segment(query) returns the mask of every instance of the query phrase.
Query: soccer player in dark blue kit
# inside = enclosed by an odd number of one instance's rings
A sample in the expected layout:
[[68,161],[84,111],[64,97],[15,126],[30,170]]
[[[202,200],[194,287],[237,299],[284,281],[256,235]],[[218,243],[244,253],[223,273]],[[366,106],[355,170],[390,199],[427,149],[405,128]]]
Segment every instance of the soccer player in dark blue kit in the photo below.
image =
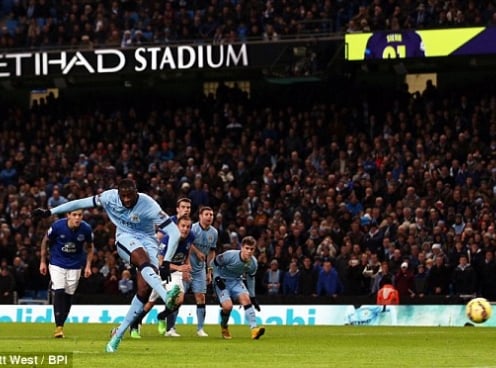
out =
[[[179,335],[176,331],[175,326],[175,322],[177,318],[178,312],[177,308],[173,313],[167,314],[166,323],[165,323],[159,319],[158,324],[158,330],[160,334],[164,334],[166,336],[178,337]],[[177,223],[177,219],[185,215],[190,216],[191,212],[191,199],[186,197],[182,197],[177,200],[176,205],[176,215],[171,217],[173,221]],[[183,275],[184,280],[185,275]]]
[[93,241],[93,234],[91,226],[83,220],[83,210],[75,210],[68,213],[66,218],[56,220],[50,227],[43,238],[41,244],[40,274],[47,275],[47,248],[49,251],[49,264],[48,269],[51,279],[53,294],[53,306],[56,328],[54,334],[54,338],[63,338],[64,334],[63,327],[72,306],[72,298],[78,286],[83,266],[84,266],[84,277],[89,277],[91,274],[91,261],[94,250]]

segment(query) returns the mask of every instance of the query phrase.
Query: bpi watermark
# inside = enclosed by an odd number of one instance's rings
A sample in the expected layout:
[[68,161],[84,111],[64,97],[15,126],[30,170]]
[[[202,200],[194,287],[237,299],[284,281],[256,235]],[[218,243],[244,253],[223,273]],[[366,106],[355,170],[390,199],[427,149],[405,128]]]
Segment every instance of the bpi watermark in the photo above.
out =
[[57,367],[72,368],[73,354],[71,353],[66,353],[50,352],[46,353],[34,352],[27,353],[5,352],[0,352],[0,367]]

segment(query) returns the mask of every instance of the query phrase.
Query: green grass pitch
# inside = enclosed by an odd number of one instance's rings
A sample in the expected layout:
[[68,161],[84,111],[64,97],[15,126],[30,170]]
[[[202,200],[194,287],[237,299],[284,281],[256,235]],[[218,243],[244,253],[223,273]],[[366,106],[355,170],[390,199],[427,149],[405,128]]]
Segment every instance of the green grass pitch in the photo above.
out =
[[196,337],[194,325],[178,325],[178,331],[183,336],[176,338],[159,336],[154,325],[144,325],[142,331],[143,339],[137,340],[126,336],[116,353],[105,353],[104,349],[112,326],[107,324],[65,324],[65,339],[55,339],[51,337],[54,328],[52,324],[0,323],[0,356],[10,353],[40,353],[51,352],[60,354],[73,353],[72,367],[110,368],[181,367],[218,368],[228,367],[237,368],[278,367],[291,368],[316,367],[496,367],[494,349],[496,338],[496,329],[472,327],[387,327],[351,326],[266,326],[266,334],[259,340],[251,340],[248,326],[230,326],[233,339],[229,341],[221,339],[219,326],[207,325],[204,329],[211,335],[206,338]]

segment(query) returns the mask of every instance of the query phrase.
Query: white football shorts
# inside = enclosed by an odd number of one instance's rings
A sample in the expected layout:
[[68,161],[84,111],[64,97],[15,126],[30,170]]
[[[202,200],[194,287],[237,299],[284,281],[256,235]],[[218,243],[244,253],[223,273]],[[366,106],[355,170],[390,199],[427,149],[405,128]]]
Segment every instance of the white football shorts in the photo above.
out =
[[49,271],[52,285],[51,286],[52,290],[64,289],[67,294],[73,295],[77,288],[81,275],[81,269],[65,269],[61,267],[49,264]]

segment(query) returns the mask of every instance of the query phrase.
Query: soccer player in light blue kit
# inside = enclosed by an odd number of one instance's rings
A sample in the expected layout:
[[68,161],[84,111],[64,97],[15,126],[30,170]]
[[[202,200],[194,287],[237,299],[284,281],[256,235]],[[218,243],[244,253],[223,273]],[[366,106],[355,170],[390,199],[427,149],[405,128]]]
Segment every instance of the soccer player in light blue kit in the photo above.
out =
[[245,317],[250,326],[252,339],[259,339],[265,332],[265,327],[257,327],[255,309],[260,312],[260,307],[256,298],[255,291],[255,276],[258,265],[256,258],[253,254],[256,246],[256,240],[251,236],[242,238],[240,250],[229,250],[216,256],[213,262],[213,274],[215,282],[215,290],[222,308],[220,312],[221,322],[221,334],[224,339],[231,339],[232,337],[228,328],[228,322],[233,306],[233,301],[237,301],[244,307],[245,313]]
[[[51,209],[37,209],[32,212],[34,216],[48,217],[53,214],[65,213],[78,209],[97,207],[103,207],[110,219],[116,227],[116,242],[118,254],[124,261],[137,267],[137,293],[133,299],[124,320],[115,332],[106,346],[106,352],[115,352],[126,330],[143,309],[152,289],[156,291],[166,304],[168,303],[167,292],[158,273],[158,257],[159,245],[156,235],[157,229],[169,235],[169,247],[164,259],[169,263],[177,248],[180,236],[177,226],[166,213],[162,210],[157,202],[146,194],[138,192],[134,181],[130,179],[124,179],[119,182],[117,189],[109,189],[97,195],[68,202]],[[179,290],[169,292],[171,298],[176,298]],[[170,278],[170,271],[165,269],[166,276]]]
[[[194,240],[194,238],[190,231],[192,222],[188,215],[183,215],[177,219],[177,223],[181,236],[177,249],[170,264],[171,276],[171,280],[166,286],[167,290],[171,290],[176,284],[180,291],[171,309],[166,306],[165,310],[158,314],[159,330],[160,334],[167,336],[177,337],[181,336],[175,330],[174,326],[175,320],[172,320],[170,325],[166,328],[165,319],[170,315],[177,311],[184,301],[184,285],[183,280],[189,280],[191,268],[187,261],[190,247]],[[141,338],[139,331],[139,326],[148,312],[154,306],[159,295],[153,290],[146,305],[145,303],[144,310],[131,326],[131,331],[134,331],[134,336],[132,332],[130,337],[137,338]],[[167,250],[169,238],[166,233],[161,240],[161,247],[159,255],[159,263]]]
[[194,243],[191,247],[189,260],[192,268],[191,277],[191,281],[184,287],[187,291],[190,287],[194,294],[197,307],[196,311],[197,317],[197,335],[201,337],[206,337],[209,335],[203,330],[206,313],[206,299],[207,285],[212,282],[212,272],[211,268],[207,268],[215,256],[215,251],[217,246],[218,232],[212,225],[214,217],[214,213],[211,207],[206,206],[199,209],[199,221],[192,225],[191,233],[194,235]]

